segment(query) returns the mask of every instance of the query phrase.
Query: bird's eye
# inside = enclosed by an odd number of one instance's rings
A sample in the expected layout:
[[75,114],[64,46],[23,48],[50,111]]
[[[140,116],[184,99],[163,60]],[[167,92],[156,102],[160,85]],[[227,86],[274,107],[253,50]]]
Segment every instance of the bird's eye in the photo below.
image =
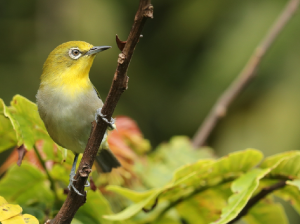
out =
[[79,49],[77,48],[71,48],[69,52],[69,56],[73,59],[78,59],[81,55],[81,53]]
[[75,49],[73,51],[72,49],[72,54],[75,56],[79,55],[80,51],[79,53],[79,50]]

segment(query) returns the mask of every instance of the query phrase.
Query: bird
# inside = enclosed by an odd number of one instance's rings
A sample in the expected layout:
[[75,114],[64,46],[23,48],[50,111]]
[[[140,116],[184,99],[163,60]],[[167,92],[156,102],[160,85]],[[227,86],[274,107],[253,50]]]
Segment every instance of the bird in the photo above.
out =
[[[58,46],[50,53],[43,66],[42,74],[40,78],[40,84],[36,96],[36,100],[39,114],[44,123],[48,133],[55,143],[64,148],[71,150],[75,155],[70,175],[70,179],[68,189],[72,188],[77,194],[82,195],[73,185],[78,155],[84,151],[88,141],[93,121],[97,120],[98,114],[108,125],[109,129],[115,127],[113,119],[110,123],[101,112],[103,103],[98,92],[89,79],[89,71],[97,54],[112,47],[109,46],[95,46],[83,41],[69,41]],[[121,164],[109,148],[107,141],[107,133],[106,133],[99,148],[95,161],[102,172],[106,173],[111,172],[113,168],[119,168]]]

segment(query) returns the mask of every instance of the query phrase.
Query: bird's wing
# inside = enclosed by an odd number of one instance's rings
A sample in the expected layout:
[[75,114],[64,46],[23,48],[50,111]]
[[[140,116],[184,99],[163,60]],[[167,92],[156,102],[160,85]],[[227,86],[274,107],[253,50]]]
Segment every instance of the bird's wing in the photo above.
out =
[[100,100],[101,98],[99,93],[93,84],[93,88],[97,95]]

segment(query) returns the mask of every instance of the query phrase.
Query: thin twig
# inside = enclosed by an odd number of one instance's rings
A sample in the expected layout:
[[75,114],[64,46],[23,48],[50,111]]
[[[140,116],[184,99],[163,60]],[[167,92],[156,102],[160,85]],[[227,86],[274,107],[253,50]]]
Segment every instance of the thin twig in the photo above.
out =
[[226,224],[233,224],[247,214],[250,209],[258,203],[258,202],[269,194],[276,190],[277,190],[286,186],[286,180],[277,183],[269,187],[264,188],[257,194],[252,198],[250,199],[246,205],[241,211],[236,218],[235,218]]
[[[151,4],[151,0],[140,0],[139,7],[135,16],[133,25],[122,53],[119,53],[118,64],[108,96],[102,110],[102,114],[106,115],[106,119],[110,120],[114,110],[121,95],[127,88],[128,78],[126,74],[132,56],[136,45],[138,41],[143,27],[148,17],[149,18],[153,18],[153,7]],[[77,181],[73,184],[82,194],[86,194],[84,191],[84,184],[85,184],[93,164],[102,139],[107,128],[107,124],[99,117],[99,122],[93,121],[91,134],[75,177]],[[85,203],[86,198],[85,196],[81,196],[76,193],[72,189],[68,194],[67,198],[56,216],[50,223],[53,224],[70,224],[79,207]]]
[[255,75],[258,67],[263,57],[270,47],[271,45],[282,30],[290,19],[295,13],[299,5],[299,0],[290,0],[263,40],[258,46],[252,55],[250,59],[244,68],[237,77],[219,98],[206,118],[194,136],[192,143],[195,148],[202,146],[206,143],[207,139],[210,135],[219,120],[226,115],[227,110],[230,105],[237,97],[243,89],[245,89]]

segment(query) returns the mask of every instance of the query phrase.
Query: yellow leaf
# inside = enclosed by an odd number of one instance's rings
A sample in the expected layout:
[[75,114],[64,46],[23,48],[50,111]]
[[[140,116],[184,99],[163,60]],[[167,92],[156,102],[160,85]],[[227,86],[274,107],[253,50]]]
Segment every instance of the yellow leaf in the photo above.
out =
[[10,219],[10,218],[19,214],[21,214],[22,210],[22,209],[19,205],[7,204],[7,202],[4,198],[0,196],[0,222],[1,220],[2,224],[6,224],[4,222],[4,220]]
[[7,219],[3,221],[2,220],[2,224],[25,224],[25,222],[22,216],[23,215],[18,215],[16,216],[15,216],[11,218]]
[[4,221],[2,221],[2,224],[39,224],[38,220],[33,216],[28,214],[20,215],[22,214],[18,215]]
[[33,216],[28,214],[24,214],[23,217],[25,221],[26,224],[39,224],[39,221]]

